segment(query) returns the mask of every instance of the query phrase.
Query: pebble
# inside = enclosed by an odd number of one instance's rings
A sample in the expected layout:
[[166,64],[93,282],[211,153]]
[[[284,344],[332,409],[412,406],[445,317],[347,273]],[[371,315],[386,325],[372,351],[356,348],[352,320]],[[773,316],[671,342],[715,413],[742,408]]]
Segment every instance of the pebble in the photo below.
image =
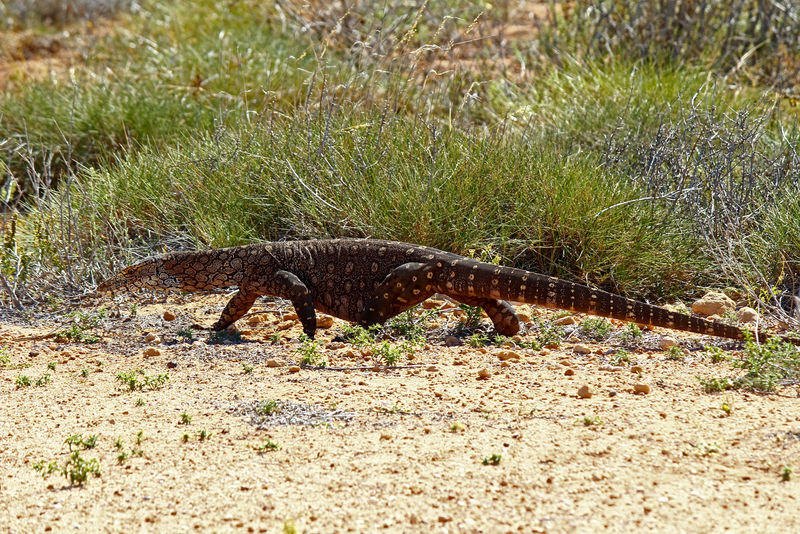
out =
[[444,341],[445,346],[459,346],[463,344],[463,343],[458,337],[454,336],[448,336]]
[[573,316],[567,316],[556,319],[552,322],[557,325],[567,326],[576,324],[579,321]]
[[510,365],[508,361],[503,361],[500,363],[500,367],[505,368],[510,367]]
[[341,342],[332,342],[327,344],[326,348],[330,350],[336,350],[340,349],[345,348],[345,344]]
[[178,367],[178,363],[174,361],[169,361],[167,364],[167,368],[172,369],[176,368]]
[[571,376],[575,375],[575,370],[571,368],[567,368],[564,373],[565,376]]
[[643,372],[643,368],[641,366],[637,365],[630,367],[630,371],[633,373],[641,373]]
[[437,308],[443,304],[444,303],[440,300],[436,299],[427,299],[422,303],[422,307],[425,309],[430,309]]
[[757,311],[750,307],[743,307],[736,312],[737,319],[743,323],[752,323],[758,321],[760,317]]
[[491,373],[489,370],[485,369],[481,369],[478,373],[479,380],[480,379],[488,379],[491,377]]
[[165,321],[171,321],[175,320],[176,316],[175,314],[170,311],[165,311],[162,316]]
[[517,315],[520,321],[525,323],[529,323],[531,320],[531,314],[527,311],[518,310]]
[[673,346],[677,346],[678,342],[674,337],[669,336],[665,336],[659,340],[659,348],[662,350],[666,350]]
[[591,349],[588,345],[580,343],[574,345],[573,350],[575,353],[582,354],[589,354],[591,353]]
[[521,355],[515,351],[507,350],[503,350],[496,353],[497,357],[502,361],[511,360],[521,360]]
[[649,394],[651,390],[650,386],[646,384],[635,384],[634,387],[634,392],[638,394],[640,393],[643,394]]
[[160,341],[157,335],[156,335],[152,333],[148,333],[145,337],[145,341],[148,342],[152,342],[159,343]]
[[714,291],[710,291],[692,304],[692,312],[703,315],[721,315],[727,312],[735,309],[735,302],[722,292]]
[[577,394],[579,398],[591,398],[593,394],[593,393],[589,386],[587,385],[583,385],[578,389]]
[[325,315],[318,315],[316,319],[316,324],[317,328],[327,329],[333,326],[334,320],[333,316]]
[[434,365],[431,365],[426,368],[426,371],[431,372],[435,372],[439,369]]
[[148,347],[143,351],[143,355],[149,357],[154,356],[158,356],[161,354],[159,350],[157,348],[153,347]]
[[290,373],[295,373],[300,371],[301,369],[300,367],[296,365],[292,365],[288,369]]
[[267,367],[273,368],[278,367],[282,366],[281,365],[277,360],[273,359],[269,359],[266,363]]

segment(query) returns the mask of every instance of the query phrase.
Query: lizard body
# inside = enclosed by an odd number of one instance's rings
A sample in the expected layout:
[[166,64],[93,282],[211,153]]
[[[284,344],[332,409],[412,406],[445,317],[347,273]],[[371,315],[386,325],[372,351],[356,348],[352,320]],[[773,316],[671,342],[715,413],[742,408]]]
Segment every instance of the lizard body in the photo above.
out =
[[[317,310],[364,326],[382,323],[439,292],[465,304],[483,307],[499,334],[512,336],[520,330],[519,321],[509,301],[579,312],[637,323],[742,340],[742,331],[737,327],[676,312],[579,284],[519,269],[489,264],[433,248],[400,242],[365,239],[335,239],[264,243],[198,252],[176,252],[150,258],[127,268],[99,285],[97,292],[110,293],[140,289],[177,289],[190,292],[237,286],[239,291],[233,296],[212,328],[218,330],[226,328],[244,315],[260,295],[276,296],[292,301],[307,336],[314,337]],[[769,337],[759,333],[760,340]]]

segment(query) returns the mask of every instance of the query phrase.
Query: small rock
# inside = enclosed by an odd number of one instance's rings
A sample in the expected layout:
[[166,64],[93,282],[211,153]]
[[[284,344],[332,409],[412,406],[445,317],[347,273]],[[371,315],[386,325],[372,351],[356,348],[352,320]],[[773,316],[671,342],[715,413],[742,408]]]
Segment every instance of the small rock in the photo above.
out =
[[577,394],[579,398],[591,398],[593,394],[593,393],[588,385],[583,385],[578,389]]
[[143,351],[143,355],[147,357],[158,356],[161,354],[159,350],[157,348],[153,347],[148,347]]
[[382,440],[391,440],[392,438],[391,434],[387,433],[382,433],[379,439]]
[[615,390],[609,390],[608,394],[609,394],[610,397],[615,397],[617,395],[617,391]]
[[500,367],[505,368],[510,367],[510,365],[508,361],[503,361],[500,363]]
[[630,371],[633,373],[641,373],[643,372],[643,368],[642,367],[638,365],[633,365],[635,366],[631,366]]
[[273,359],[269,359],[266,363],[267,367],[273,368],[278,367],[282,366],[281,365],[277,360]]
[[296,365],[292,365],[288,369],[290,373],[295,373],[300,371],[301,369],[300,367]]
[[517,312],[517,316],[520,321],[525,323],[529,323],[531,320],[531,315],[528,311],[518,310]]
[[692,312],[704,315],[721,315],[727,312],[735,309],[735,302],[723,293],[712,291],[707,293],[700,299],[696,301],[692,304]]
[[576,324],[579,321],[573,316],[567,316],[556,319],[552,322],[557,325],[567,326]]
[[426,368],[426,371],[430,372],[434,372],[438,371],[438,369],[435,365],[431,365]]
[[153,342],[158,339],[158,336],[152,333],[148,333],[145,337],[145,341],[148,342]]
[[564,373],[565,376],[571,376],[575,375],[575,370],[571,368],[567,368]]
[[169,369],[173,369],[178,367],[178,363],[174,361],[170,361],[166,364]]
[[755,322],[759,320],[759,315],[757,311],[750,307],[743,307],[736,312],[737,319],[743,323],[751,323]]
[[650,386],[646,384],[635,384],[634,387],[634,392],[638,394],[649,394],[651,390]]
[[294,321],[298,319],[298,315],[294,312],[290,312],[283,315],[283,320],[290,321]]
[[662,350],[666,350],[669,348],[678,344],[677,340],[673,337],[669,336],[665,336],[659,340],[659,348]]
[[336,350],[340,349],[345,348],[345,344],[341,342],[332,342],[327,344],[326,348],[330,350]]
[[165,311],[162,316],[165,321],[171,321],[175,320],[176,316],[175,314],[170,311]]
[[492,373],[488,370],[486,369],[482,369],[478,372],[478,376],[480,380],[481,379],[485,380],[490,378]]
[[463,343],[458,337],[454,336],[448,336],[444,341],[445,346],[459,346],[463,344]]
[[512,360],[521,360],[521,355],[515,351],[507,350],[503,350],[496,353],[498,357],[501,361]]
[[574,344],[573,350],[575,353],[582,354],[589,354],[592,352],[590,347],[585,344],[579,343],[575,345]]
[[333,317],[328,315],[318,315],[316,319],[316,324],[317,328],[325,329],[329,328],[333,325],[334,321]]
[[603,371],[618,372],[623,371],[624,367],[620,366],[608,365],[603,365],[599,367],[599,370]]

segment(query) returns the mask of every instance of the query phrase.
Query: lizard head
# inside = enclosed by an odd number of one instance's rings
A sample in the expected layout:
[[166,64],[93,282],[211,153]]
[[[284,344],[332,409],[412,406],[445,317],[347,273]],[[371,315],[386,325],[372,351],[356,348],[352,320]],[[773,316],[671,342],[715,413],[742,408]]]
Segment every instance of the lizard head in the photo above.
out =
[[124,269],[115,275],[101,283],[97,288],[97,293],[114,293],[122,291],[132,291],[138,289],[165,289],[182,287],[182,283],[172,274],[165,269],[163,257],[151,257]]

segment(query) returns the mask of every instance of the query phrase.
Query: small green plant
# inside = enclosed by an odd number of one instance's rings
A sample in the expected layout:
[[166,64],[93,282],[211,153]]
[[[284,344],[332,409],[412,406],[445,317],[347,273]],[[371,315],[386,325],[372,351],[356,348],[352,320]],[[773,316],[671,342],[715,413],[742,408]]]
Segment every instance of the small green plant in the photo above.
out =
[[10,353],[9,355],[7,347],[4,347],[0,348],[0,367],[4,367],[9,365],[11,362]]
[[725,354],[725,351],[719,347],[710,345],[705,346],[706,353],[710,356],[712,363],[719,363],[727,360],[728,359]]
[[137,445],[141,445],[141,444],[144,439],[144,434],[143,430],[139,430],[137,433],[135,441]]
[[128,391],[142,391],[146,389],[155,390],[160,389],[168,381],[169,377],[167,374],[161,374],[149,376],[141,369],[136,369],[117,374],[117,380],[123,385],[128,387]]
[[176,336],[186,343],[192,343],[195,339],[195,335],[194,331],[191,327],[187,327],[189,328],[179,330],[176,334]]
[[117,456],[117,460],[119,464],[123,464],[129,457],[129,453],[121,450]]
[[471,306],[460,302],[459,307],[464,313],[464,317],[461,319],[456,327],[456,332],[459,334],[477,329],[480,324],[483,311],[481,307],[477,306]]
[[781,480],[785,482],[791,481],[790,480],[793,473],[793,469],[789,466],[787,465],[782,467],[781,474]]
[[424,341],[425,335],[425,329],[424,325],[436,315],[437,310],[424,310],[420,313],[418,313],[421,307],[417,305],[391,319],[387,324],[388,328],[398,335],[410,341],[420,343]]
[[49,370],[55,372],[56,370],[56,366],[57,366],[56,362],[52,361],[47,364],[48,371]]
[[565,330],[563,326],[554,324],[548,321],[544,321],[540,326],[540,329],[536,337],[537,341],[543,346],[553,348],[558,347],[566,336]]
[[272,334],[269,337],[269,342],[274,345],[275,344],[280,344],[280,342],[282,337],[279,332],[278,334],[277,332]]
[[380,329],[380,325],[374,325],[367,329],[359,325],[346,325],[342,331],[343,337],[350,343],[359,348],[374,344],[377,339],[377,334]]
[[300,338],[301,344],[295,351],[302,356],[300,363],[303,366],[327,367],[327,361],[324,359],[319,351],[319,344],[304,334]]
[[489,338],[485,334],[476,332],[465,339],[467,345],[473,348],[479,348],[485,346],[489,343]]
[[733,382],[726,377],[711,377],[705,378],[701,377],[697,377],[700,384],[703,388],[704,392],[711,393],[725,391],[733,388],[734,386]]
[[198,437],[201,442],[205,441],[211,437],[212,433],[207,432],[204,428],[198,432]]
[[35,386],[39,387],[44,386],[52,381],[49,373],[45,373],[45,374],[39,377],[35,382]]
[[242,362],[242,366],[244,374],[251,374],[255,367],[244,362]]
[[454,422],[449,426],[449,431],[452,433],[459,433],[464,431],[466,426],[462,423],[458,422]]
[[602,419],[598,416],[586,416],[579,420],[580,424],[581,423],[585,426],[599,426],[603,424]]
[[121,439],[122,438],[118,438],[115,443],[114,445],[116,449],[120,450],[124,448],[124,445]]
[[630,352],[624,349],[618,349],[610,358],[610,362],[612,365],[619,366],[631,363],[631,356]]
[[180,424],[182,424],[186,425],[190,424],[192,420],[192,416],[185,412],[181,414],[181,419]]
[[256,450],[261,453],[275,451],[280,449],[280,445],[276,442],[268,438],[264,444],[260,446],[255,447]]
[[668,348],[666,352],[666,356],[667,360],[682,361],[686,358],[686,354],[678,345],[673,345]]
[[276,400],[271,400],[269,401],[264,401],[261,405],[257,410],[257,413],[261,415],[269,415],[277,413],[281,410],[280,402]]
[[100,340],[99,336],[90,333],[89,331],[97,326],[100,320],[107,316],[107,309],[101,308],[95,312],[89,313],[82,311],[73,311],[68,314],[73,323],[67,328],[59,331],[55,333],[56,340],[60,342],[79,342],[87,344],[95,343]]
[[725,416],[730,416],[733,412],[733,402],[732,398],[726,398],[726,400],[722,403],[721,407],[722,411],[727,415]]
[[70,451],[72,451],[72,447],[74,446],[81,449],[91,449],[95,447],[97,442],[98,436],[96,435],[91,435],[87,438],[83,438],[82,434],[76,434],[69,437],[65,439],[64,444],[68,445]]
[[780,384],[800,383],[800,348],[774,337],[769,339],[766,343],[758,344],[754,342],[750,333],[746,331],[745,335],[746,341],[743,359],[732,361],[733,366],[745,370],[747,374],[736,379],[735,383],[736,387],[745,387],[761,391],[772,391]]
[[190,435],[188,433],[184,433],[181,438],[181,439],[183,443],[187,443],[190,439]]
[[82,377],[86,378],[89,376],[90,372],[88,368],[83,368],[81,371],[81,373]]
[[643,333],[640,327],[634,323],[628,323],[625,328],[620,334],[620,338],[623,343],[632,343],[638,341],[643,337]]
[[140,407],[144,405],[145,404],[145,400],[142,398],[140,397],[136,400],[135,405],[135,406]]
[[28,387],[32,385],[32,380],[29,376],[25,375],[18,375],[15,381],[16,386],[18,389],[22,387]]
[[495,466],[500,464],[503,455],[495,453],[488,457],[484,457],[482,461],[483,465],[491,465]]
[[64,465],[60,469],[56,461],[52,461],[46,464],[42,461],[38,462],[33,466],[35,470],[41,473],[44,478],[55,472],[60,471],[62,475],[69,479],[71,486],[79,486],[84,484],[88,479],[90,475],[101,476],[100,464],[98,460],[94,458],[87,460],[80,455],[80,451],[73,451]]
[[138,303],[132,303],[129,308],[129,313],[131,317],[133,317],[137,316],[138,312]]
[[607,319],[598,317],[591,317],[585,319],[581,324],[579,330],[582,334],[593,339],[600,340],[606,339],[613,329],[612,324]]

